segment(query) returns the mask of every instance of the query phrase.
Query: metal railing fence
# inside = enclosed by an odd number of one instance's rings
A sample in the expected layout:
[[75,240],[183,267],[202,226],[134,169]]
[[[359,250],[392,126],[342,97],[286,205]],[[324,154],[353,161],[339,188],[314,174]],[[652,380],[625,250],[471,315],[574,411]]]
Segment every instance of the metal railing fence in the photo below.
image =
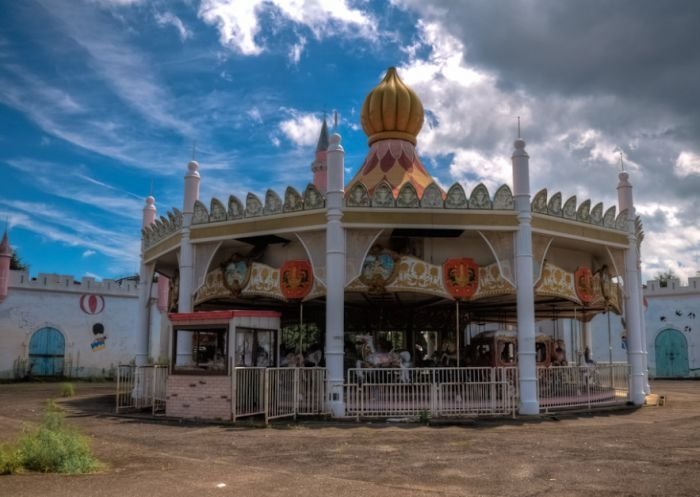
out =
[[116,373],[116,413],[131,411],[150,409],[153,414],[164,411],[166,399],[166,389],[168,374],[168,367],[155,365],[138,366],[132,365],[118,365]]
[[538,368],[538,395],[541,411],[582,407],[589,408],[596,406],[628,402],[628,394],[629,367],[625,364],[613,364],[611,365],[597,365],[563,366],[544,368]]

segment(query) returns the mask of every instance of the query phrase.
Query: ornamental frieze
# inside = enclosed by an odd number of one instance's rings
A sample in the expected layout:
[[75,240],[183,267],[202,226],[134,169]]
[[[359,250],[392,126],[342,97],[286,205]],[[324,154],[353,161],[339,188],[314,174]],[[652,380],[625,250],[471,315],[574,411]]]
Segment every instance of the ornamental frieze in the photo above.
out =
[[581,304],[581,302],[576,292],[574,281],[574,275],[571,273],[548,262],[546,262],[542,271],[542,275],[536,287],[535,292],[537,296],[552,296],[561,297]]
[[280,287],[280,270],[261,263],[254,262],[252,265],[250,279],[243,291],[242,295],[247,297],[252,296],[261,296],[268,297],[280,300],[285,300]]
[[478,289],[470,300],[476,300],[490,297],[508,295],[515,295],[516,291],[512,284],[502,277],[501,272],[497,263],[492,263],[491,265],[479,267],[478,276]]
[[398,268],[395,276],[389,285],[386,286],[386,290],[394,292],[401,291],[409,291],[419,293],[424,293],[449,298],[444,286],[441,267],[410,256],[401,256],[398,262]]

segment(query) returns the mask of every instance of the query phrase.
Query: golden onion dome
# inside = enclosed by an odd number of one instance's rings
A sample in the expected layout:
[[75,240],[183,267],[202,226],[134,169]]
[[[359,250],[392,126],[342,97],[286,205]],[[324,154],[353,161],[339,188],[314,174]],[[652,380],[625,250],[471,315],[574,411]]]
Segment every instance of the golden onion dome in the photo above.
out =
[[422,126],[424,118],[423,105],[418,97],[399,77],[394,67],[390,67],[382,81],[367,96],[363,104],[361,112],[361,124],[369,139],[369,146],[380,140],[389,139],[401,139],[416,144],[416,137]]

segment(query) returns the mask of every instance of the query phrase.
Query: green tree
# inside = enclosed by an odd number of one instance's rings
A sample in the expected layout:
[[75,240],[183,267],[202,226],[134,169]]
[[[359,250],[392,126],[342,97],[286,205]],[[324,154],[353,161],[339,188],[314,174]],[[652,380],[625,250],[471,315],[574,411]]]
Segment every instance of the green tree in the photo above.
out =
[[14,270],[29,271],[29,265],[22,262],[21,258],[20,258],[15,249],[13,250],[10,261],[10,269]]
[[658,272],[655,277],[659,282],[659,286],[664,288],[668,286],[669,281],[674,279],[678,279],[678,277],[673,270],[666,270],[668,271]]

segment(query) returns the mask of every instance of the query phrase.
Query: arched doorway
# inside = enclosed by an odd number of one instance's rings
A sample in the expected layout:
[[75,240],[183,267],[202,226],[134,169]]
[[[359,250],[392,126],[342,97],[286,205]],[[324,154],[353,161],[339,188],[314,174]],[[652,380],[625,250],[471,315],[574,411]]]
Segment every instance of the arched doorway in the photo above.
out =
[[54,328],[49,327],[45,327],[36,331],[31,337],[29,349],[29,374],[33,376],[62,376],[64,368],[65,340],[61,332]]
[[657,336],[655,341],[656,377],[685,377],[689,375],[689,370],[687,344],[686,339],[681,332],[673,329],[667,329],[660,332]]

